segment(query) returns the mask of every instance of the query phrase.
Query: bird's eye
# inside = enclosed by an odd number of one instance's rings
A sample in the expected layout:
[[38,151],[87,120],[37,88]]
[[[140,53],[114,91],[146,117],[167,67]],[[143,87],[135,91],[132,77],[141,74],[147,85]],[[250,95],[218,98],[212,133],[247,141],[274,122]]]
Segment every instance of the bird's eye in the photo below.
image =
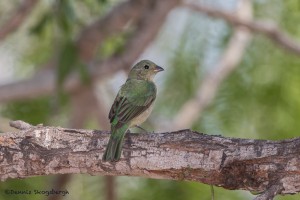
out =
[[149,66],[147,65],[144,66],[145,69],[149,69]]

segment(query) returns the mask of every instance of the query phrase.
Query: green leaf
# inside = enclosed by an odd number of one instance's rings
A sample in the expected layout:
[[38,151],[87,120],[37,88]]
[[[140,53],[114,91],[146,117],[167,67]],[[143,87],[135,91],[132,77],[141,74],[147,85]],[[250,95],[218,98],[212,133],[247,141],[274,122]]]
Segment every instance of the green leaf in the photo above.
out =
[[35,25],[30,28],[30,34],[41,35],[41,34],[44,30],[49,21],[51,21],[53,16],[49,13],[45,13]]
[[57,23],[59,27],[64,33],[65,34],[69,35],[71,32],[75,22],[76,22],[76,17],[74,9],[72,4],[71,1],[67,0],[60,0],[55,4],[54,11],[55,9],[56,19]]
[[96,1],[100,4],[104,4],[107,3],[107,0],[98,0]]
[[117,54],[122,52],[126,49],[124,49],[125,45],[125,38],[129,37],[128,36],[128,33],[120,33],[122,34],[114,35],[106,39],[101,46],[99,50],[99,54],[101,55],[101,58],[106,58],[113,55],[113,54]]
[[61,12],[63,12],[66,18],[69,22],[75,22],[76,18],[75,12],[72,4],[72,1],[66,0],[61,0]]

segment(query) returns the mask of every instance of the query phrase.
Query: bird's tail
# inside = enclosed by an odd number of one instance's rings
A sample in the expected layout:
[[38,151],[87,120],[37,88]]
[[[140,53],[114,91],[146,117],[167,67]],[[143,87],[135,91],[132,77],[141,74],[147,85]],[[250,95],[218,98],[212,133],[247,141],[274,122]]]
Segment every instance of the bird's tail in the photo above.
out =
[[128,129],[128,125],[124,125],[120,128],[112,128],[111,135],[107,146],[104,154],[102,160],[106,162],[107,161],[118,161],[120,158],[122,150],[123,142],[125,134]]

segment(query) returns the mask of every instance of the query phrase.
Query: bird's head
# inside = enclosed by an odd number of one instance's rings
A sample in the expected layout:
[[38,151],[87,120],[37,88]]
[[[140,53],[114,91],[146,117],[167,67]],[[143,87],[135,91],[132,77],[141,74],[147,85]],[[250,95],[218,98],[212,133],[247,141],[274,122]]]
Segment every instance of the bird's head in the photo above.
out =
[[159,72],[164,71],[164,69],[163,68],[148,60],[143,60],[139,62],[131,69],[128,78],[131,79],[145,80],[152,81],[155,75]]

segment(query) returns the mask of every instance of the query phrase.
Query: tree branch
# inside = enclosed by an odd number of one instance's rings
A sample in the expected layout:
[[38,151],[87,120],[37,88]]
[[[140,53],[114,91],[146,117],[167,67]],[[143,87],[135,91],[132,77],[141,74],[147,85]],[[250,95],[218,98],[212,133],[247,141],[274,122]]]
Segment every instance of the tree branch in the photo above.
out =
[[[121,3],[117,6],[112,9],[107,15],[84,28],[79,35],[76,42],[76,45],[79,51],[79,55],[82,60],[87,63],[92,61],[88,59],[91,59],[98,44],[102,42],[108,37],[124,28],[125,25],[136,16],[137,10],[141,16],[144,10],[141,6],[145,6],[143,4],[132,0]],[[28,79],[0,86],[0,102],[6,102],[11,100],[28,99],[43,95],[48,94],[54,93],[56,88],[56,74],[54,64],[50,62],[42,71],[37,73],[32,77]],[[72,75],[69,79],[67,86],[65,88],[70,90],[76,88],[76,86],[80,85],[80,80],[78,76]],[[138,4],[140,7],[137,7]]]
[[25,130],[30,128],[33,126],[29,124],[20,120],[16,120],[18,121],[13,121],[9,123],[10,126],[17,129],[21,130]]
[[12,17],[7,20],[1,28],[0,26],[0,41],[5,39],[11,32],[13,32],[19,28],[19,27],[23,22],[26,18],[27,16],[34,7],[35,5],[38,1],[36,0],[24,0],[23,2],[16,10],[12,15]]
[[254,200],[271,200],[283,189],[282,185],[278,184],[280,185],[275,185],[277,184],[273,185],[264,192],[256,197]]
[[218,186],[233,190],[238,189],[276,194],[289,194],[298,193],[300,189],[300,138],[278,141],[229,138],[202,134],[190,130],[186,130],[164,133],[138,134],[127,134],[120,162],[113,163],[102,162],[101,158],[109,138],[109,131],[103,131],[59,128],[61,127],[33,127],[13,133],[4,133],[0,135],[0,179],[4,181],[9,178],[23,178],[42,175],[76,173],[88,173],[92,175],[114,175],[139,176],[151,178],[195,181]]
[[[187,127],[191,127],[196,120],[198,120],[201,115],[203,110],[210,105],[214,98],[217,92],[219,87],[223,81],[238,65],[242,59],[245,51],[252,38],[252,34],[248,30],[240,26],[236,26],[233,34],[229,41],[228,45],[220,59],[215,66],[211,67],[212,70],[206,76],[199,86],[197,91],[195,97],[189,100],[182,106],[170,127],[173,127],[175,130],[180,129]],[[236,14],[236,18],[246,20],[248,21],[252,19],[252,4],[251,0],[240,0],[237,6]]]
[[96,50],[101,43],[108,37],[112,36],[113,34],[121,32],[127,24],[131,21],[136,22],[143,14],[146,9],[149,2],[145,0],[139,1],[131,0],[123,2],[118,5],[110,12],[104,17],[99,19],[90,25],[83,29],[79,36],[77,40],[77,46],[79,50],[79,54],[82,60],[89,62],[93,57]]
[[[178,0],[170,0],[168,1],[157,1],[153,9],[152,10],[151,17],[145,18],[134,35],[128,42],[126,46],[126,51],[118,55],[115,55],[103,61],[97,62],[90,62],[89,71],[93,80],[102,79],[112,74],[121,69],[129,69],[132,64],[149,44],[158,32],[160,27],[163,23],[170,10],[178,4]],[[54,93],[56,88],[55,85],[55,73],[53,70],[50,70],[40,73],[30,79],[4,85],[0,86],[0,102],[7,102],[11,100],[28,99],[43,95],[48,95]],[[65,82],[64,87],[65,91],[71,91],[81,86],[80,78],[75,74],[71,74]],[[118,17],[122,18],[122,14]],[[149,14],[149,10],[148,12],[145,14]]]
[[225,20],[230,23],[236,26],[241,26],[246,28],[254,32],[260,33],[266,36],[270,39],[275,43],[287,50],[297,55],[300,55],[300,44],[289,36],[289,35],[281,30],[276,24],[269,22],[256,21],[241,19],[230,13],[216,9],[192,3],[183,3],[184,6],[194,11],[203,13],[216,18],[220,18]]

